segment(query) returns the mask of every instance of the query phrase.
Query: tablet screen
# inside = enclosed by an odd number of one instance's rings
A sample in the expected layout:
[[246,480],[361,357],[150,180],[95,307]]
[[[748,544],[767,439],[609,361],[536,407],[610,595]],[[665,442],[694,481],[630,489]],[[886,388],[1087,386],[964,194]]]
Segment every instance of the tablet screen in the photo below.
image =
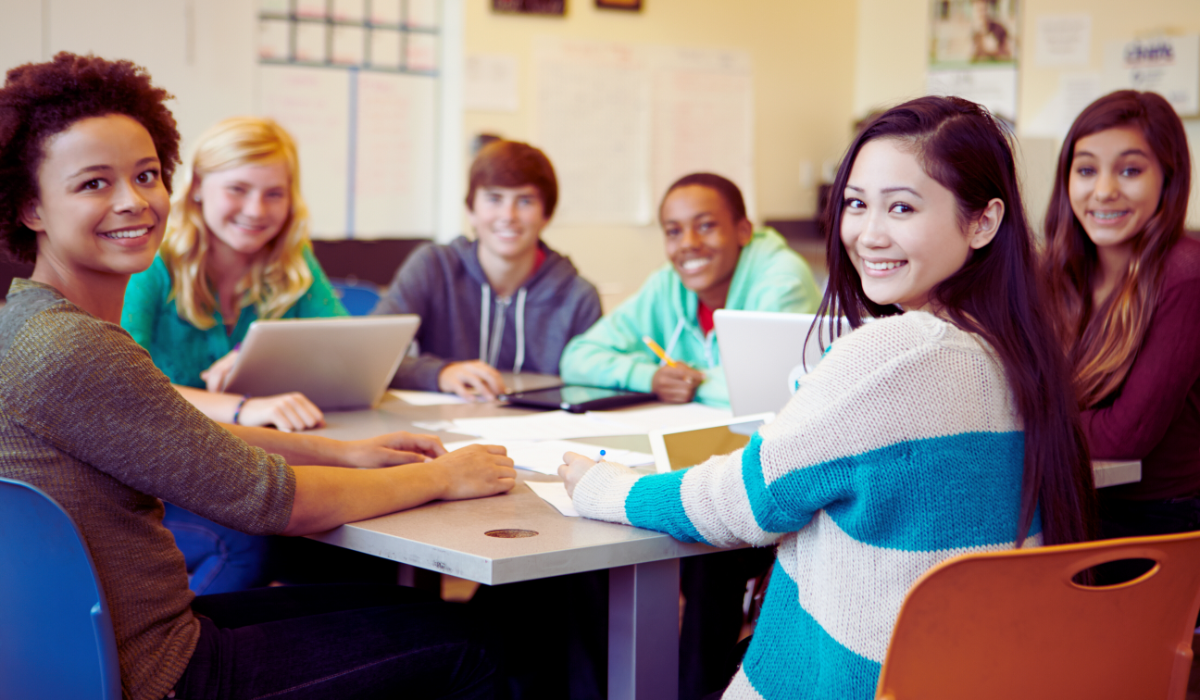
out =
[[659,470],[664,471],[662,462],[666,461],[671,471],[688,468],[701,463],[713,456],[731,453],[746,446],[752,436],[765,422],[762,417],[755,416],[745,421],[723,425],[701,427],[673,432],[664,432],[661,436],[661,448],[655,444],[658,440],[652,438]]
[[571,411],[595,410],[652,400],[654,395],[622,390],[573,385],[560,386],[560,387],[509,394],[503,397],[511,404],[548,408],[560,408]]

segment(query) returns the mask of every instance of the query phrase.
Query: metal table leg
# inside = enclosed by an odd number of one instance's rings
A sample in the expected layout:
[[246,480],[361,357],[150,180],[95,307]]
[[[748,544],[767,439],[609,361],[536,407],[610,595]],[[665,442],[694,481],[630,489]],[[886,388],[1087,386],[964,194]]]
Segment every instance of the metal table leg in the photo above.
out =
[[679,598],[679,559],[659,561],[610,569],[609,595],[608,672],[608,700],[678,700]]

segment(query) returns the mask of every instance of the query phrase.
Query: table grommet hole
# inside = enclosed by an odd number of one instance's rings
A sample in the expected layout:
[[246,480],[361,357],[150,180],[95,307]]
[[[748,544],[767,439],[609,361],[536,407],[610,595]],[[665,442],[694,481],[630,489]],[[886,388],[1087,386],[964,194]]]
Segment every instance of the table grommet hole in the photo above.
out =
[[537,531],[521,529],[497,529],[484,532],[486,536],[498,538],[524,538],[536,536],[539,534]]

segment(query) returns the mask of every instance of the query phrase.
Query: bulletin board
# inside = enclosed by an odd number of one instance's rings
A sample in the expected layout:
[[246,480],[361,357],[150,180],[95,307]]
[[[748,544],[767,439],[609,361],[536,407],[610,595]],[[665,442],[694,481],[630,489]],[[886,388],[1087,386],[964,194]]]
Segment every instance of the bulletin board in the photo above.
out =
[[297,141],[301,165],[301,187],[312,216],[312,236],[318,239],[424,237],[434,234],[437,206],[439,47],[441,28],[437,0],[260,0],[258,16],[258,112],[283,124]]

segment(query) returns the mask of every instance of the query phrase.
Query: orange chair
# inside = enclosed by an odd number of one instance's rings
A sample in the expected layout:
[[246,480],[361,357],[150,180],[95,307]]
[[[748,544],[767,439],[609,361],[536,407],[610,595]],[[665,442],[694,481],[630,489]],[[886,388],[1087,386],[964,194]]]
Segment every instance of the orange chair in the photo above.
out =
[[[877,700],[936,700],[1139,699],[1183,700],[1192,660],[1191,645],[1200,598],[1200,532],[965,555],[945,562],[927,572],[909,591],[898,618],[877,687]],[[1157,564],[1143,576],[1125,583],[1102,587],[1084,587],[1072,582],[1075,573],[1105,562],[1130,559],[1151,559]]]

